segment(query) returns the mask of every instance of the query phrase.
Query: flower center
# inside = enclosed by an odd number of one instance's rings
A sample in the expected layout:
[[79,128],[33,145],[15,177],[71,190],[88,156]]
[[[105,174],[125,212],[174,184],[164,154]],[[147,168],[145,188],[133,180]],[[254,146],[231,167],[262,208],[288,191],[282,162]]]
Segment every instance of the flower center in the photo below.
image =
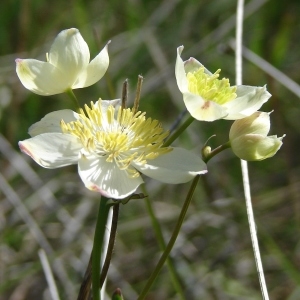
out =
[[146,119],[145,114],[141,112],[133,113],[131,109],[116,108],[110,104],[106,110],[101,105],[101,100],[96,103],[91,102],[91,108],[85,105],[86,114],[81,108],[78,120],[68,123],[61,121],[61,126],[63,133],[74,135],[79,138],[84,148],[87,152],[98,156],[105,157],[107,162],[115,162],[119,168],[123,170],[127,169],[132,177],[138,177],[139,173],[134,168],[130,166],[132,162],[144,164],[149,160],[156,158],[160,155],[171,151],[171,148],[166,147],[162,148],[164,139],[168,136],[169,132],[164,132],[159,122],[150,118]]
[[236,86],[230,87],[229,79],[223,78],[220,80],[218,79],[221,69],[217,70],[214,74],[210,75],[205,73],[205,69],[202,65],[197,71],[187,73],[188,87],[190,92],[201,96],[204,100],[208,101],[212,101],[217,103],[221,105],[226,103],[236,98]]

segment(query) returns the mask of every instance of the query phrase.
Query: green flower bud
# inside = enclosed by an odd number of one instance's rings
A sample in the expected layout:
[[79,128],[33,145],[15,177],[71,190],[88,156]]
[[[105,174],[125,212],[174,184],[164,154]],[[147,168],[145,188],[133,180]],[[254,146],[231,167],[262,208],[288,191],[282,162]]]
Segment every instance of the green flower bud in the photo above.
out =
[[236,156],[237,156],[241,159],[249,161],[257,161],[265,159],[274,156],[280,148],[282,144],[282,140],[285,135],[281,137],[273,136],[266,136],[269,132],[270,128],[270,113],[260,112],[255,112],[255,113],[245,118],[237,120],[232,124],[229,134],[229,138],[232,150]]

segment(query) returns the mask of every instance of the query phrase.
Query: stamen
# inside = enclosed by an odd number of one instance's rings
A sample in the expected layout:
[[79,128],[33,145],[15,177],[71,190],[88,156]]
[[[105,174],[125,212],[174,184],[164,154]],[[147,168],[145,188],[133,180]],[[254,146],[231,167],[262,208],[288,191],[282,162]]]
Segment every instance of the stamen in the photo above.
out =
[[89,152],[97,156],[104,156],[107,162],[114,163],[122,170],[127,170],[130,177],[139,177],[139,172],[130,166],[134,162],[142,164],[146,164],[148,160],[154,159],[161,155],[171,151],[173,149],[166,147],[162,148],[164,139],[168,136],[169,132],[164,132],[159,122],[150,118],[146,119],[145,114],[139,111],[135,112],[128,108],[126,109],[119,107],[117,113],[115,107],[109,105],[104,118],[100,99],[97,106],[92,101],[90,107],[85,105],[85,112],[81,109],[78,115],[78,120],[72,122],[66,123],[62,120],[60,125],[63,133],[67,134],[71,134],[79,138],[84,148]]
[[231,87],[228,79],[223,78],[219,81],[219,74],[221,70],[219,69],[212,75],[205,73],[205,69],[202,65],[197,71],[187,73],[188,87],[191,93],[200,95],[204,100],[208,101],[212,101],[217,103],[221,105],[226,103],[236,98],[236,86]]

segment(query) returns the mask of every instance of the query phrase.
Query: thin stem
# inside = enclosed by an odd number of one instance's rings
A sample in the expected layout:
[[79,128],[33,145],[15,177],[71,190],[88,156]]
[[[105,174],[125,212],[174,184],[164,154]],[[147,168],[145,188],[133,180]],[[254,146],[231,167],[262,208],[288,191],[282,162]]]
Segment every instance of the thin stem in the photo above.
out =
[[[148,197],[145,198],[146,204],[146,205],[154,230],[160,249],[163,251],[166,249],[166,245],[162,232],[161,228],[157,219],[154,212],[151,202]],[[184,293],[182,287],[178,273],[177,274],[176,269],[174,266],[172,258],[169,255],[167,258],[167,266],[169,270],[171,277],[172,282],[177,293],[180,298],[181,299],[185,299]],[[144,194],[148,194],[145,190],[145,185],[142,186],[143,192]]]
[[163,146],[166,147],[170,145],[180,136],[182,132],[184,132],[189,125],[195,120],[192,116],[189,116],[187,120],[170,136],[164,144]]
[[[116,231],[116,224],[117,220],[115,215],[117,212],[119,210],[114,208],[113,211],[114,216],[111,225],[110,238],[106,256],[105,261],[102,268],[100,279],[100,289],[102,288],[107,272],[109,266],[112,250],[114,243]],[[85,273],[83,281],[80,288],[79,294],[77,300],[87,300],[89,299],[90,291],[92,280],[92,251],[91,254],[89,261],[88,266]],[[102,282],[102,277],[104,277],[103,281]],[[120,205],[115,205],[118,206]],[[109,223],[108,221],[107,224]]]
[[208,146],[204,147],[204,149],[202,151],[202,158],[205,163],[207,163],[210,159],[224,150],[225,150],[231,147],[229,140],[228,142],[224,144],[219,146],[213,150],[206,152],[207,147],[208,148],[210,149],[210,147]]
[[77,98],[73,92],[73,90],[72,89],[68,89],[67,91],[66,89],[66,93],[72,101],[77,110],[81,109],[80,108],[80,106]]
[[262,293],[263,299],[268,300],[269,298],[264,275],[262,263],[260,253],[259,247],[255,222],[251,199],[250,185],[249,181],[248,166],[246,161],[242,160],[241,159],[241,163],[243,182],[245,199],[246,203],[246,207],[251,238],[257,270],[259,278]]
[[92,253],[92,290],[93,300],[100,300],[100,275],[102,250],[104,243],[104,238],[107,220],[110,207],[107,203],[108,199],[104,197],[101,197],[100,202],[95,232],[93,248]]
[[113,250],[114,246],[117,228],[119,212],[119,208],[120,204],[117,204],[113,205],[113,213],[111,229],[110,234],[109,242],[105,259],[102,269],[100,279],[100,289],[101,289],[106,278],[109,267],[111,260]]
[[149,278],[146,285],[138,298],[138,300],[140,300],[144,299],[151,287],[163,266],[169,255],[174,245],[182,225],[188,208],[200,177],[200,175],[197,175],[194,179],[192,183],[189,191],[187,195],[178,219],[173,232],[171,238],[164,251],[153,272]]
[[[241,160],[241,165],[243,181],[245,199],[250,232],[256,265],[260,283],[263,299],[268,300],[269,298],[265,280],[264,275],[260,253],[255,223],[252,205],[251,200],[250,183],[249,178],[248,166],[247,161]],[[244,4],[244,0],[238,0],[237,5],[236,30],[236,50],[235,54],[236,62],[236,85],[242,85],[242,46],[243,24]]]

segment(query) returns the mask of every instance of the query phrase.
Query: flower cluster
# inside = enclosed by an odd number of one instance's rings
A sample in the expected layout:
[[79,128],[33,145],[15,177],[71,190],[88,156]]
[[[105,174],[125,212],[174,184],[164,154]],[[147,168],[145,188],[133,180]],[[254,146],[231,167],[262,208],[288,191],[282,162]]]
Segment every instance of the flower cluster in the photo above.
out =
[[230,86],[229,80],[225,78],[219,79],[220,69],[213,74],[209,71],[198,61],[194,58],[190,58],[186,61],[182,61],[181,54],[183,50],[183,46],[177,47],[177,57],[175,71],[176,80],[180,91],[183,95],[183,99],[187,109],[194,118],[201,121],[214,121],[219,119],[236,120],[232,125],[229,136],[230,145],[235,155],[242,159],[250,161],[262,160],[273,156],[281,147],[283,137],[279,138],[276,136],[267,136],[270,129],[270,120],[269,113],[257,112],[261,107],[272,95],[266,90],[266,86],[262,87],[256,87],[240,85],[238,86]]
[[[134,193],[143,180],[141,174],[145,175],[163,182],[175,184],[187,182],[197,175],[207,173],[206,166],[200,157],[182,148],[164,147],[164,142],[168,135],[162,128],[159,122],[146,117],[146,113],[123,107],[120,100],[100,100],[77,112],[67,109],[50,113],[29,128],[30,139],[19,142],[20,149],[44,168],[56,168],[78,163],[79,175],[87,188],[114,199],[121,199]],[[239,86],[230,86],[229,79],[219,79],[220,69],[213,74],[193,57],[184,62],[181,57],[183,46],[177,48],[175,72],[177,83],[185,104],[192,117],[200,121],[214,121],[220,119],[235,120],[229,134],[230,145],[234,153],[243,160],[260,160],[273,156],[282,145],[282,137],[267,136],[270,128],[269,114],[256,111],[271,97],[265,87]],[[89,48],[77,29],[73,28],[59,33],[46,56],[47,62],[30,59],[16,59],[16,71],[23,85],[36,94],[47,96],[90,86],[98,81],[104,76],[109,64],[107,46],[90,62]]]

